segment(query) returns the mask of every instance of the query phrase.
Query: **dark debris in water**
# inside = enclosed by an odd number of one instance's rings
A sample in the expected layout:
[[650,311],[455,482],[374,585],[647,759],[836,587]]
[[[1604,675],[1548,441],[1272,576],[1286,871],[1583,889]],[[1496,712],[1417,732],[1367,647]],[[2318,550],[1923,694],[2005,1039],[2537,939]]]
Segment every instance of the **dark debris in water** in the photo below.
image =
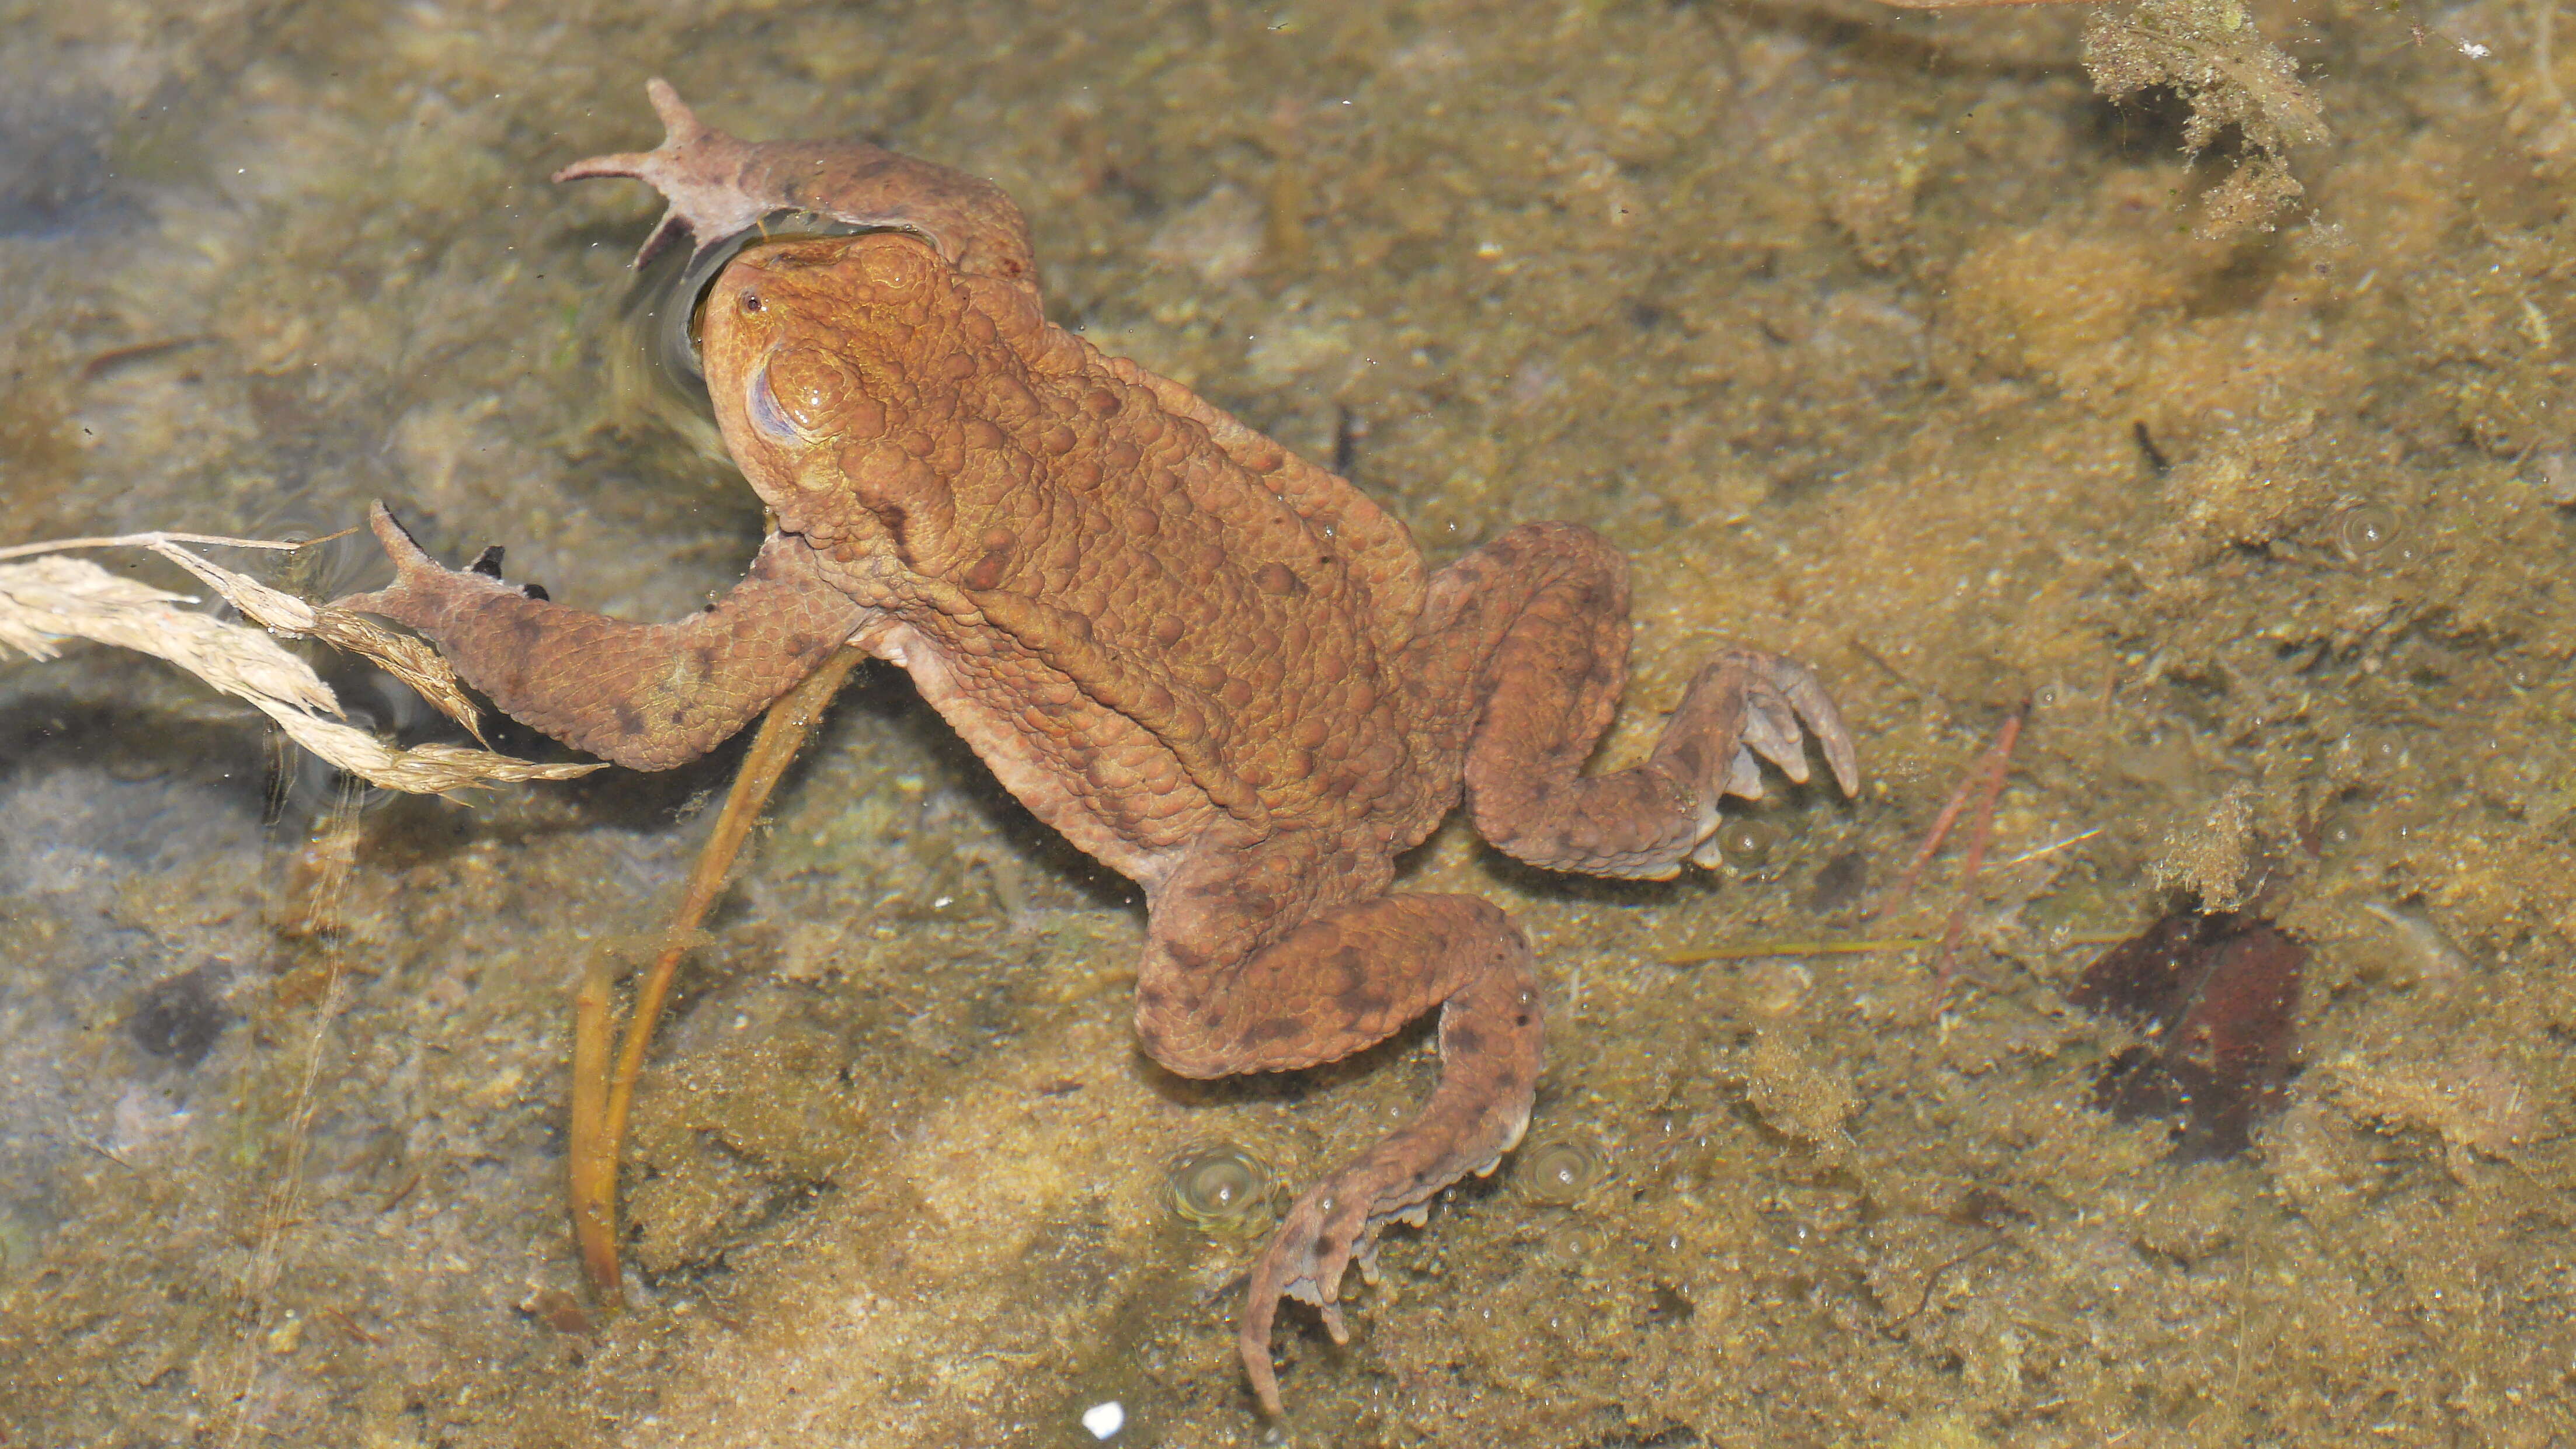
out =
[[0,95],[0,237],[53,237],[75,232],[109,219],[112,209],[106,205],[114,173],[109,157],[119,108],[105,93],[72,84],[20,77]]
[[1856,905],[1866,893],[1868,875],[1866,853],[1856,849],[1832,858],[1815,873],[1805,905],[1809,912],[1819,915],[1833,915]]
[[1654,1284],[1645,1312],[1645,1321],[1648,1326],[1671,1326],[1685,1323],[1695,1316],[1695,1303],[1681,1291],[1667,1284],[1659,1282]]
[[204,967],[199,967],[165,978],[144,989],[126,1024],[129,1034],[146,1053],[171,1060],[185,1068],[194,1068],[210,1051],[231,1019]]
[[2114,1055],[2097,1079],[2091,1101],[2124,1122],[2152,1116],[2174,1118],[2174,1159],[2200,1162],[2229,1156],[2247,1147],[2253,1125],[2279,1109],[2293,1067],[2294,1024],[2307,948],[2266,922],[2232,913],[2175,912],[2093,962],[2069,997],[2074,1005],[2131,1024],[2144,1039]]

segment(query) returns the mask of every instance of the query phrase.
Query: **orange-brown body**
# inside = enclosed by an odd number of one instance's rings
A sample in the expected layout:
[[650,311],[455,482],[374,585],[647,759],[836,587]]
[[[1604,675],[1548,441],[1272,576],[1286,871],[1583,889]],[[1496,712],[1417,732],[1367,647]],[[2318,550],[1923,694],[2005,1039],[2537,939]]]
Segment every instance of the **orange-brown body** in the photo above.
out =
[[654,627],[583,614],[429,560],[379,511],[378,528],[401,571],[393,588],[346,601],[422,629],[506,712],[579,746],[644,769],[692,759],[740,726],[846,639],[896,664],[1031,811],[1146,890],[1150,939],[1138,971],[1137,1032],[1154,1060],[1191,1077],[1304,1067],[1350,1054],[1438,1006],[1444,1076],[1418,1118],[1300,1196],[1255,1267],[1237,1341],[1259,1400],[1279,1408],[1268,1338],[1280,1296],[1316,1303],[1336,1337],[1341,1274],[1387,1220],[1418,1221],[1440,1187],[1491,1167],[1522,1135],[1542,1060],[1539,1000],[1527,943],[1500,910],[1479,897],[1390,892],[1393,856],[1424,839],[1463,794],[1482,834],[1516,856],[1552,868],[1658,879],[1705,855],[1722,794],[1759,795],[1758,755],[1803,780],[1805,731],[1814,732],[1846,791],[1855,783],[1849,739],[1806,669],[1755,651],[1728,650],[1696,677],[1647,763],[1596,777],[1580,773],[1625,684],[1625,563],[1585,529],[1526,524],[1429,577],[1404,527],[1355,489],[1132,362],[1108,357],[1045,319],[1018,211],[986,183],[864,146],[744,143],[705,128],[655,82],[670,138],[659,151],[581,163],[566,175],[637,175],[661,187],[702,247],[771,206],[823,211],[865,231],[753,247],[720,272],[703,305],[703,366],[728,448],[778,521],[745,583],[706,614]]

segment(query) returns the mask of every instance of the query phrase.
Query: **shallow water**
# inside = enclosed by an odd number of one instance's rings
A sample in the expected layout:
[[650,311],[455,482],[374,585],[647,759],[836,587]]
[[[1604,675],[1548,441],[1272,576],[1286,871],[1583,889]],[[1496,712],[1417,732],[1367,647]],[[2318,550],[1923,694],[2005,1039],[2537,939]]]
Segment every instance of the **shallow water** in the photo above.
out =
[[[1668,885],[1603,885],[1513,866],[1452,822],[1407,879],[1506,903],[1545,959],[1553,1052],[1531,1137],[1557,1171],[1471,1182],[1389,1244],[1347,1349],[1286,1313],[1287,1442],[1342,1445],[2548,1443],[2576,1434],[2567,1115],[2576,798],[2568,184],[2576,127],[2531,5],[2258,7],[2332,133],[2289,146],[2303,198],[2228,238],[2195,237],[2252,151],[2233,130],[2194,164],[2174,96],[2097,97],[2074,9],[1936,17],[1836,6],[1051,6],[0,5],[1,542],[161,526],[240,534],[347,527],[382,495],[453,559],[493,540],[559,600],[641,618],[679,615],[736,577],[762,528],[757,503],[628,363],[623,266],[658,210],[633,184],[546,185],[566,160],[652,143],[647,75],[746,137],[861,135],[995,177],[1031,215],[1054,316],[1355,476],[1442,561],[1528,517],[1583,521],[1632,553],[1640,633],[1613,756],[1635,751],[1720,639],[1815,661],[1861,738],[1864,797],[1775,796],[1764,858]],[[11,1444],[1085,1444],[1084,1408],[1121,1401],[1124,1444],[1264,1443],[1230,1352],[1230,1316],[1259,1231],[1176,1214],[1167,1170],[1226,1143],[1300,1187],[1411,1108],[1436,1069],[1421,1033],[1303,1078],[1194,1086],[1143,1061],[1126,1026],[1142,907],[1013,804],[890,671],[865,672],[781,800],[658,1045],[629,1159],[633,1311],[610,1317],[584,1296],[560,1202],[571,989],[595,951],[632,953],[666,910],[739,748],[679,772],[383,804],[334,825],[328,781],[279,778],[262,725],[153,662],[92,651],[0,671],[0,1421]],[[2131,1038],[2064,1000],[2102,945],[2193,899],[2244,898],[2311,948],[2287,1107],[2230,1160],[2172,1162],[2165,1128],[2088,1107],[2094,1076]],[[1938,934],[1958,897],[1955,844],[1911,900],[1863,920],[2011,707],[2034,696],[1944,1012],[1923,950],[1815,947]]]

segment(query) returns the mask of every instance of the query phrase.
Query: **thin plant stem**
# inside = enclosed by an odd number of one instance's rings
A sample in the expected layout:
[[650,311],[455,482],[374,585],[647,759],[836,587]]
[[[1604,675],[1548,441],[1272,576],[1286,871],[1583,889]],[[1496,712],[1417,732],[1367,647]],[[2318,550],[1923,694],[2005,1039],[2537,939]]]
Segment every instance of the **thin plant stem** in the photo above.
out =
[[298,542],[250,539],[182,532],[156,531],[120,536],[103,536],[43,541],[0,547],[0,559],[6,559],[79,549],[114,547],[147,547],[167,543],[236,547],[290,552],[341,537],[357,530],[351,529],[322,538]]
[[1902,872],[1885,905],[1871,914],[1879,914],[1908,900],[1926,867],[1947,837],[1981,781],[1998,769],[2003,758],[2009,755],[2012,742],[2030,705],[2025,698],[2009,717],[1996,745],[1991,747],[1949,797],[1923,841]]
[[1980,774],[1976,814],[1971,829],[1968,851],[1960,885],[1959,900],[1949,919],[1933,966],[1940,997],[1946,999],[1955,951],[1974,897],[1974,889],[1991,837],[1994,810],[2008,772],[2010,757],[2031,704],[2027,698],[2008,716]]
[[[770,796],[821,715],[865,654],[845,646],[769,709],[693,869],[680,907],[664,933],[658,955],[639,987],[614,1068],[603,1093],[575,1078],[571,1149],[571,1207],[576,1238],[595,1287],[612,1304],[621,1301],[616,1240],[618,1162],[642,1061],[682,960],[700,939],[700,929]],[[604,998],[593,1000],[587,980],[576,1010],[576,1071],[604,1066],[608,1015]]]
[[569,1198],[577,1243],[593,1282],[612,1299],[620,1278],[616,1250],[616,1152],[604,1139],[614,1039],[614,960],[608,951],[595,953],[576,993],[568,1152]]
[[1893,937],[1869,939],[1776,941],[1696,949],[1667,955],[1662,959],[1668,965],[1685,966],[1722,962],[1819,955],[1855,955],[1887,950],[1912,950],[1930,943],[1929,937]]

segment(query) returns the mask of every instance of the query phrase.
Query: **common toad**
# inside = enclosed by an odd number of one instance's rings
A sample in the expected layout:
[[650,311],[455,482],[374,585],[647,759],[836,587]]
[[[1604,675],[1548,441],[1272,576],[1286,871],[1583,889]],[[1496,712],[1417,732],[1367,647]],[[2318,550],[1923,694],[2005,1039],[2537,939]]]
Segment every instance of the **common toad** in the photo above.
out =
[[672,203],[649,248],[686,229],[702,250],[786,209],[830,217],[853,234],[762,242],[723,267],[701,305],[701,356],[723,438],[777,523],[743,582],[706,612],[652,627],[574,610],[499,581],[497,567],[442,568],[377,505],[373,526],[399,569],[392,587],[339,601],[417,628],[505,712],[568,743],[641,770],[677,766],[713,748],[847,640],[898,666],[1031,812],[1144,889],[1149,938],[1138,968],[1135,1031],[1153,1060],[1189,1078],[1305,1068],[1364,1049],[1437,1005],[1442,1077],[1419,1116],[1299,1196],[1252,1270],[1237,1346],[1261,1406],[1280,1411],[1269,1341],[1279,1297],[1314,1303],[1337,1341],[1343,1269],[1369,1268],[1382,1224],[1423,1221],[1431,1197],[1468,1173],[1487,1174],[1523,1134],[1543,1060],[1540,1002],[1529,945],[1505,913],[1481,897],[1390,891],[1394,856],[1421,842],[1462,798],[1486,840],[1540,867],[1651,880],[1712,861],[1721,796],[1760,797],[1759,757],[1803,782],[1811,733],[1844,791],[1856,788],[1852,742],[1808,668],[1750,649],[1725,650],[1694,676],[1647,761],[1612,773],[1582,773],[1624,686],[1629,632],[1626,563],[1598,537],[1571,523],[1526,523],[1430,573],[1404,526],[1351,486],[1136,363],[1107,356],[1046,319],[1021,214],[989,183],[857,143],[745,143],[703,126],[662,81],[649,89],[669,134],[657,151],[582,161],[559,175],[646,179]]

